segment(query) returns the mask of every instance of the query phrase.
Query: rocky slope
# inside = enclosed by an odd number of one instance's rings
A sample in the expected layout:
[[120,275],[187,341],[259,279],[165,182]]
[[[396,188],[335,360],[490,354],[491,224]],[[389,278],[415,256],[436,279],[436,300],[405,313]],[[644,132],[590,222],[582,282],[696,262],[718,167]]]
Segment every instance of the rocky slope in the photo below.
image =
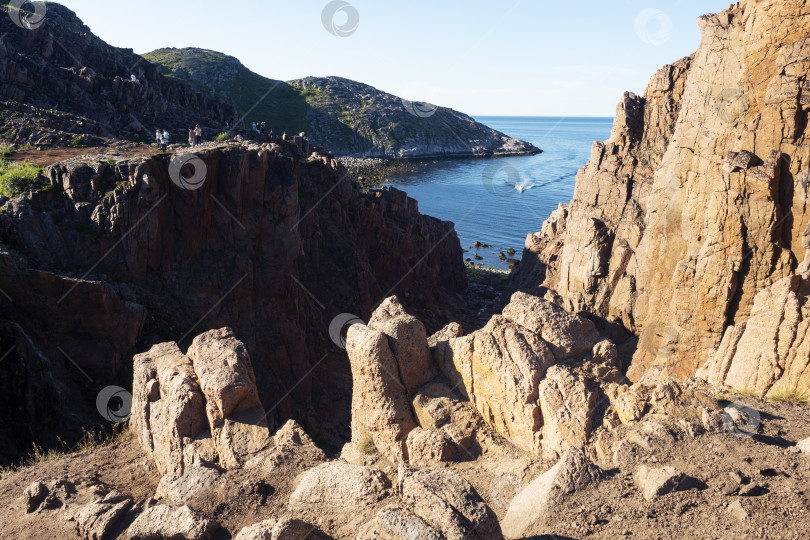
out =
[[277,430],[269,428],[252,371],[256,361],[229,327],[197,335],[185,354],[173,343],[158,344],[134,359],[131,439],[43,464],[0,480],[0,515],[7,538],[124,539],[175,538],[188,540],[337,538],[407,540],[572,538],[661,537],[688,531],[692,537],[774,537],[798,539],[805,535],[810,505],[803,488],[810,479],[810,444],[807,409],[756,401],[728,403],[703,381],[628,384],[617,370],[616,346],[599,335],[591,322],[533,296],[517,292],[505,310],[482,329],[465,336],[455,323],[428,337],[423,324],[404,309],[396,297],[387,298],[372,314],[367,325],[357,320],[348,330],[347,345],[353,379],[352,438],[338,455],[327,456],[292,419]]
[[250,71],[235,58],[213,51],[191,48],[180,49],[168,48],[147,53],[144,57],[160,66],[167,77],[184,81],[209,97],[234,105],[243,114],[250,113],[245,122],[263,121],[278,134],[304,132],[313,143],[323,146],[336,155],[372,158],[421,158],[443,156],[474,156],[531,154],[541,152],[531,144],[517,140],[475,121],[471,117],[448,108],[421,103],[414,104],[365,84],[338,77],[312,77],[286,82],[268,79]]
[[[0,138],[17,143],[68,145],[79,135],[152,141],[155,128],[169,129],[176,136],[197,122],[213,132],[237,114],[229,105],[207,99],[182,82],[168,79],[153,65],[129,49],[121,49],[109,45],[93,34],[72,11],[58,4],[48,2],[43,23],[30,29],[18,27],[6,13],[10,8],[4,5],[0,20]],[[136,75],[140,82],[130,81],[131,74]]]
[[[2,334],[6,357],[0,364],[9,434],[3,454],[8,461],[31,446],[30,434],[13,428],[29,424],[52,439],[59,435],[74,442],[82,435],[66,418],[102,419],[94,412],[95,396],[108,383],[130,386],[130,356],[154,342],[175,340],[185,349],[196,331],[228,324],[238,333],[254,360],[257,388],[272,423],[294,416],[318,436],[338,438],[347,434],[351,383],[346,356],[330,324],[340,314],[366,315],[393,290],[436,328],[450,320],[448,311],[466,285],[461,249],[452,224],[419,214],[417,203],[396,189],[363,193],[347,178],[346,170],[334,158],[300,138],[259,145],[233,143],[201,145],[191,166],[207,174],[199,189],[183,189],[176,181],[183,155],[119,158],[109,154],[70,159],[47,167],[42,184],[3,204],[0,214],[0,240],[4,245],[1,307],[6,324]],[[42,403],[37,397],[44,391],[52,397]],[[19,386],[20,375],[30,384]]]
[[[628,331],[640,336],[627,375],[635,381],[651,368],[684,380],[708,362],[704,375],[762,395],[786,392],[806,393],[809,381],[804,329],[806,293],[799,267],[806,255],[808,223],[807,184],[810,147],[807,143],[808,96],[805,80],[810,64],[810,51],[806,37],[810,16],[804,1],[743,0],[720,14],[701,17],[702,42],[696,54],[660,70],[651,80],[643,96],[624,94],[609,141],[594,144],[591,160],[578,174],[574,199],[557,210],[538,233],[528,237],[517,284],[525,288],[545,287],[555,290],[555,298],[568,309],[587,311],[611,325],[616,336]],[[784,311],[767,303],[789,301]],[[774,309],[775,318],[764,316],[765,309]]]

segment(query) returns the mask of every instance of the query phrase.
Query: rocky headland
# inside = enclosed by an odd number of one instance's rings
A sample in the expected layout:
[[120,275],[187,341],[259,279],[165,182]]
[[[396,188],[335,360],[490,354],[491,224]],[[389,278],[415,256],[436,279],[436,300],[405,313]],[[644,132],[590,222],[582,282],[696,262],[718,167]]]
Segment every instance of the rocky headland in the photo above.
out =
[[27,190],[1,202],[0,226],[3,254],[0,380],[7,454],[88,422],[99,387],[118,382],[132,398],[124,433],[60,457],[49,455],[0,479],[0,521],[10,538],[253,540],[292,538],[416,540],[660,537],[804,539],[810,522],[810,343],[808,320],[807,128],[810,13],[802,0],[743,0],[721,13],[700,18],[703,39],[698,52],[656,72],[643,96],[624,94],[609,141],[594,144],[591,160],[578,174],[574,197],[527,238],[525,250],[495,313],[470,312],[464,289],[484,291],[482,283],[468,283],[453,225],[419,214],[416,202],[397,190],[361,190],[335,157],[300,136],[202,145],[190,160],[178,148],[153,156],[86,156],[52,164]]

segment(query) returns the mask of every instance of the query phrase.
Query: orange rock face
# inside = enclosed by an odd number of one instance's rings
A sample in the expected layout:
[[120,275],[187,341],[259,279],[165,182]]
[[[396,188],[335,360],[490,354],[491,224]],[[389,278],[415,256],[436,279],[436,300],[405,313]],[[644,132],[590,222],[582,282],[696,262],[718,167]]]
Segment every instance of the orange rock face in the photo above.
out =
[[696,54],[661,69],[651,80],[643,97],[624,94],[609,141],[595,144],[590,162],[579,172],[573,201],[552,214],[540,233],[529,235],[518,280],[523,285],[553,288],[568,310],[586,310],[640,336],[627,376],[636,381],[655,365],[666,375],[682,379],[692,376],[720,343],[727,328],[749,319],[756,293],[796,271],[807,250],[801,242],[808,225],[807,182],[810,172],[810,154],[805,131],[810,103],[810,87],[803,80],[810,67],[810,41],[806,38],[810,15],[801,1],[746,0],[720,14],[701,17],[702,42]]

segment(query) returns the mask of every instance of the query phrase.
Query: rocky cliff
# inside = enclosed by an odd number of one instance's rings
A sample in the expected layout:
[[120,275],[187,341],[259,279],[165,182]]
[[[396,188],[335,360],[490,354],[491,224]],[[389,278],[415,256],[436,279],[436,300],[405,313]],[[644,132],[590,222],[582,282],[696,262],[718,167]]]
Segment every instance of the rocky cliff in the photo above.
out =
[[411,103],[366,84],[338,77],[309,77],[287,82],[268,79],[251,71],[235,58],[213,51],[194,48],[166,48],[147,53],[144,57],[159,66],[167,77],[184,81],[207,96],[234,105],[240,113],[249,115],[245,120],[248,125],[254,121],[263,121],[278,134],[305,132],[310,140],[340,156],[379,158],[408,158],[452,156],[520,155],[541,152],[536,147],[492,129],[457,111],[424,103]]
[[[213,130],[221,127],[224,121],[236,117],[236,111],[228,105],[205,98],[181,81],[166,79],[156,67],[129,49],[121,49],[109,45],[93,34],[72,11],[58,4],[48,2],[43,23],[29,29],[16,25],[6,13],[12,7],[4,6],[0,23],[0,138],[17,143],[46,144],[69,144],[79,135],[109,137],[152,141],[155,128],[170,129],[177,135],[180,131],[198,123]],[[129,79],[134,73],[139,82]]]
[[[207,173],[198,190],[183,189],[172,180],[179,155],[114,159],[77,158],[46,168],[47,187],[4,202],[0,217],[0,238],[8,254],[3,257],[7,270],[1,279],[3,318],[14,323],[3,336],[14,336],[19,345],[26,334],[37,345],[36,354],[21,346],[0,364],[0,372],[11,374],[20,369],[50,372],[49,362],[71,376],[53,375],[58,383],[78,390],[89,410],[103,382],[117,381],[127,387],[130,355],[156,340],[175,341],[185,349],[196,331],[226,324],[238,331],[252,357],[259,394],[273,422],[294,415],[316,432],[334,436],[347,429],[351,382],[345,353],[330,338],[330,322],[341,313],[365,317],[386,295],[397,290],[403,301],[438,327],[450,318],[445,308],[467,284],[461,249],[452,224],[419,214],[416,202],[397,189],[364,193],[351,183],[343,166],[323,151],[299,138],[262,145],[203,145],[190,166]],[[61,393],[41,406],[54,421],[77,410],[78,406],[53,409],[53,404],[76,395]],[[13,393],[14,408],[36,400],[36,391],[52,376]],[[42,419],[33,407],[30,422]]]
[[[517,284],[524,287],[548,286],[567,309],[586,311],[620,329],[640,335],[627,376],[636,381],[652,367],[681,379],[692,376],[721,346],[723,356],[763,357],[758,351],[734,351],[731,345],[757,306],[755,299],[761,291],[794,273],[805,258],[808,221],[807,182],[810,157],[806,129],[810,99],[805,81],[810,64],[810,43],[806,38],[810,15],[803,1],[744,0],[719,14],[700,17],[702,41],[697,53],[657,72],[643,96],[624,94],[609,141],[594,144],[591,159],[578,175],[574,197],[569,205],[562,205],[543,226],[542,232],[528,236]],[[764,395],[785,372],[788,355],[763,354],[770,359],[768,383],[744,377],[716,376]],[[746,347],[777,349],[801,344],[801,337],[789,338],[783,332],[772,332],[781,345],[749,339],[738,342]],[[806,376],[797,364],[785,386],[807,388]],[[802,306],[806,297],[797,281],[792,296]],[[742,365],[729,359],[719,365]]]

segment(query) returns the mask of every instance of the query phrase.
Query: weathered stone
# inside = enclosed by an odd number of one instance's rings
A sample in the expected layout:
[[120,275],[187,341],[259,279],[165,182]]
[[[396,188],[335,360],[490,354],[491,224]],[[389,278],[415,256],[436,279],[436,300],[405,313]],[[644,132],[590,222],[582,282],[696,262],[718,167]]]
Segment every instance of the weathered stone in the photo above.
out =
[[469,402],[460,400],[447,386],[441,383],[430,383],[420,389],[413,399],[412,404],[419,425],[425,429],[440,429],[462,450],[467,450],[471,446],[477,430],[482,424],[481,418]]
[[24,490],[22,498],[26,509],[26,513],[30,513],[36,510],[40,505],[48,494],[48,490],[44,484],[40,481],[34,481]]
[[760,396],[781,394],[803,396],[810,392],[810,304],[806,301],[810,293],[810,273],[790,275],[757,293],[748,320],[727,328],[716,352],[710,353],[708,361],[698,370],[697,375],[711,383],[728,385],[734,388],[753,392]]
[[512,297],[510,302],[503,310],[503,316],[507,319],[514,322],[539,335],[549,346],[555,357],[559,360],[567,358],[590,351],[600,336],[591,321],[583,317],[570,314],[556,304],[532,295],[521,292],[515,292]]
[[241,529],[234,538],[234,540],[325,540],[329,537],[322,532],[317,527],[303,521],[288,516],[279,519],[271,518]]
[[456,322],[451,322],[434,334],[428,337],[428,345],[432,348],[441,342],[445,342],[452,338],[461,337],[463,334],[462,326]]
[[186,469],[182,475],[168,474],[162,477],[156,489],[155,498],[166,498],[173,504],[178,506],[190,504],[201,498],[211,498],[211,491],[221,487],[225,481],[219,471],[211,467],[195,465]]
[[124,515],[129,511],[134,503],[130,497],[116,491],[112,491],[103,497],[82,507],[73,517],[77,532],[84,540],[103,540]]
[[411,412],[407,391],[399,375],[397,360],[392,352],[386,335],[369,327],[357,324],[350,327],[348,331],[346,348],[351,364],[353,384],[352,401],[352,441],[361,446],[367,445],[369,441],[388,459],[395,463],[407,459],[406,439],[408,434],[416,425]]
[[748,512],[744,508],[739,500],[734,501],[727,506],[726,511],[729,514],[739,521],[745,521],[748,517]]
[[642,464],[636,471],[633,476],[635,484],[639,489],[646,500],[651,501],[665,494],[679,490],[682,482],[686,479],[686,475],[671,466],[659,467],[650,467]]
[[407,440],[409,463],[416,467],[425,467],[434,466],[439,463],[451,461],[458,455],[458,449],[456,445],[449,435],[442,430],[438,429],[423,429],[417,427],[409,433]]
[[631,425],[640,420],[644,413],[647,405],[646,401],[637,393],[633,391],[626,391],[617,397],[613,404],[615,410],[622,424]]
[[544,459],[555,459],[560,456],[570,447],[584,447],[592,428],[592,422],[598,397],[598,393],[591,387],[591,383],[569,368],[560,365],[556,365],[549,368],[544,379],[539,384],[539,402],[543,423],[541,444]]
[[336,508],[345,508],[360,507],[373,504],[389,496],[391,487],[390,482],[382,472],[370,468],[337,461],[322,464],[301,474],[297,480],[297,486],[290,496],[289,504],[294,507],[308,504]]
[[377,514],[375,519],[363,526],[358,532],[357,540],[445,540],[441,533],[421,518],[399,505],[389,505],[382,508]]
[[389,346],[397,362],[399,375],[408,393],[413,393],[418,387],[434,378],[436,374],[435,369],[430,360],[430,353],[425,328],[421,321],[406,313],[396,296],[392,296],[383,301],[373,314],[367,326],[381,332],[389,337]]
[[403,501],[409,510],[440,531],[447,540],[480,539],[490,539],[495,540],[503,538],[499,525],[494,513],[488,507],[469,482],[453,472],[446,469],[424,469],[413,471],[400,464],[399,484]]
[[806,454],[810,455],[810,437],[807,438],[802,440],[798,442],[797,442],[796,446],[799,450],[805,454]]
[[125,532],[123,536],[123,540],[153,540],[163,538],[171,539],[176,538],[186,540],[211,540],[218,529],[218,524],[195,513],[187,506],[175,508],[165,505],[157,505],[149,508],[139,514]]
[[523,489],[513,498],[501,523],[503,534],[508,538],[523,538],[525,532],[538,520],[551,514],[556,506],[562,503],[565,497],[596,483],[603,477],[602,471],[587,458],[581,449],[573,448],[568,449],[554,466],[539,476]]
[[450,339],[443,354],[440,367],[451,382],[464,389],[466,395],[485,422],[497,432],[525,450],[540,454],[540,413],[537,401],[539,384],[546,371],[554,362],[554,357],[545,342],[535,333],[522,326],[496,314],[484,328],[464,337]]
[[228,468],[240,466],[247,459],[267,446],[269,435],[265,413],[258,396],[252,365],[244,344],[237,339],[229,327],[202,333],[194,339],[188,351],[188,355],[192,362],[206,400],[206,411],[212,434],[213,441],[222,466]]
[[133,392],[131,425],[147,455],[152,458],[161,474],[181,474],[199,458],[212,462],[216,456],[205,411],[205,399],[196,379],[196,375],[191,362],[179,349],[175,343],[166,343],[153,346],[148,352],[135,356],[133,370]]

